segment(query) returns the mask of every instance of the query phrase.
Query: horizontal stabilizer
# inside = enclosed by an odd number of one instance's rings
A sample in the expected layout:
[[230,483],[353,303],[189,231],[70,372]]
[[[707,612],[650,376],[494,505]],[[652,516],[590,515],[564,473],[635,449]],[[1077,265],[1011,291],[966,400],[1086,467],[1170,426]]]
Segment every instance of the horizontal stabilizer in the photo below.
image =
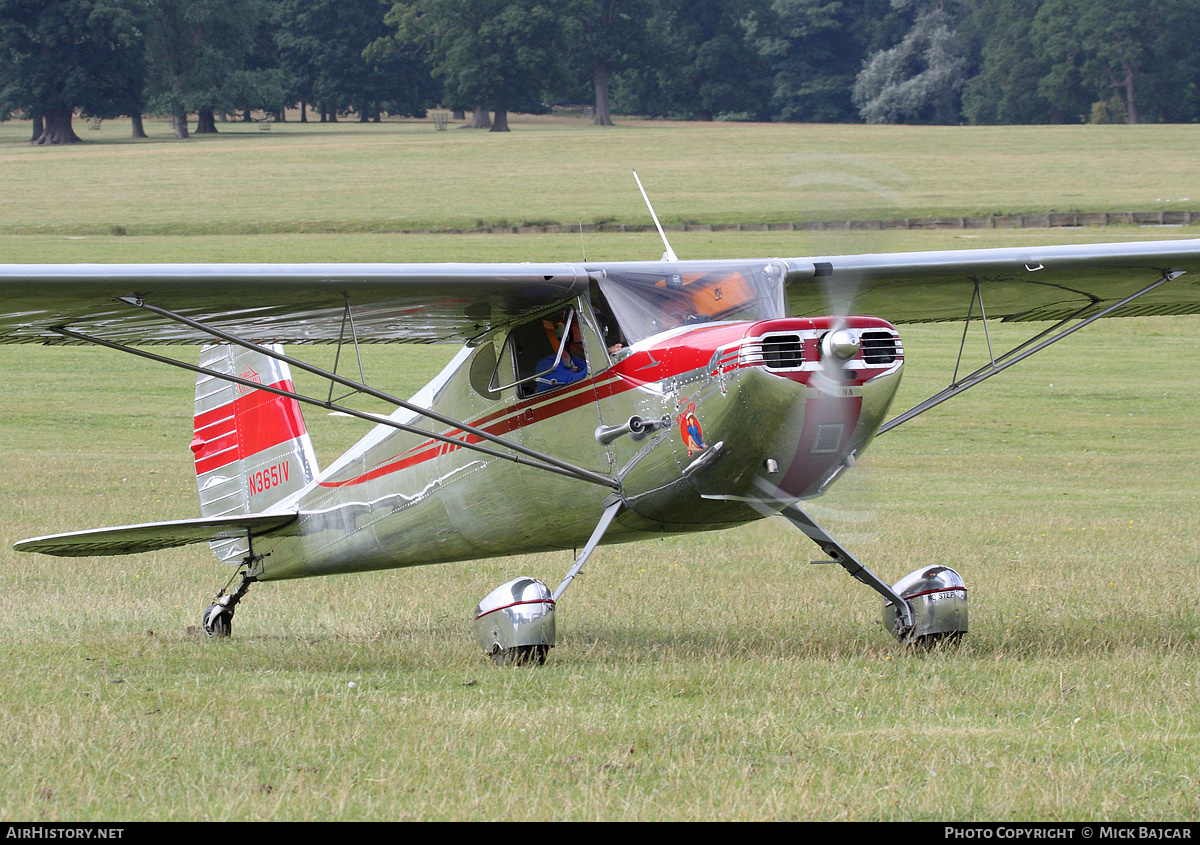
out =
[[22,540],[13,545],[15,550],[61,556],[92,556],[142,553],[196,543],[239,538],[244,540],[248,534],[256,536],[276,531],[296,522],[298,514],[294,513],[237,515],[158,522],[71,532]]

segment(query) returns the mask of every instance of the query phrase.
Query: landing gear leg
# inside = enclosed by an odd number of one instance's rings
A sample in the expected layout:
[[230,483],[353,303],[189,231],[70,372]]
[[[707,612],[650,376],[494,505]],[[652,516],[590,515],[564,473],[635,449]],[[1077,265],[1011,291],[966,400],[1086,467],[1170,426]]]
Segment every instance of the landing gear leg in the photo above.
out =
[[228,593],[223,589],[218,594],[214,601],[205,611],[202,618],[203,626],[208,639],[223,639],[231,636],[232,620],[236,606],[248,591],[250,585],[255,579],[243,572],[239,583],[236,589]]
[[883,622],[902,644],[935,642],[943,638],[958,640],[967,630],[967,593],[965,585],[958,573],[948,567],[932,566],[911,573],[893,587],[881,580],[796,505],[788,505],[781,514],[818,545],[832,561],[843,567],[851,576],[875,590],[884,598]]
[[619,497],[613,496],[605,501],[605,510],[587,543],[565,578],[553,593],[541,581],[528,577],[517,578],[495,589],[478,604],[474,616],[476,637],[485,654],[497,665],[540,665],[545,662],[547,651],[556,644],[555,611],[556,603],[599,543],[623,504]]

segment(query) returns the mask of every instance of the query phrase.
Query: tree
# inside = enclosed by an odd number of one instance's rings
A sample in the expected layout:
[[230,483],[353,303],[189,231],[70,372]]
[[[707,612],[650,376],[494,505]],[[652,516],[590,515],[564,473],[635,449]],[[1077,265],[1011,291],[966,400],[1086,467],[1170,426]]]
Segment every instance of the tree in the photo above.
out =
[[1200,57],[1193,46],[1200,42],[1200,2],[1196,0],[1163,0],[1162,24],[1153,34],[1149,47],[1151,61],[1141,68],[1139,80],[1139,102],[1142,107],[1142,119],[1178,123],[1200,121]]
[[277,41],[303,99],[318,106],[323,119],[335,119],[340,110],[358,111],[360,122],[377,118],[385,103],[390,103],[400,111],[410,113],[424,108],[425,103],[409,102],[414,93],[413,74],[428,77],[428,71],[422,68],[420,59],[391,42],[396,30],[385,21],[392,4],[391,0],[282,0],[282,22]]
[[577,57],[574,63],[586,76],[594,97],[594,126],[612,126],[611,81],[613,74],[633,66],[646,59],[647,33],[644,21],[649,13],[649,0],[569,0],[564,15],[571,36],[572,54]]
[[[1193,51],[1197,12],[1196,0],[1045,0],[1035,16],[1031,30],[1031,40],[1050,66],[1050,70],[1040,83],[1039,90],[1050,99],[1064,100],[1071,84],[1076,83],[1095,101],[1104,101],[1114,94],[1119,96],[1124,108],[1126,122],[1133,124],[1141,120],[1141,99],[1148,87],[1147,80],[1163,61],[1186,60]],[[1171,95],[1167,93],[1160,103],[1170,110]],[[1161,86],[1168,91],[1177,85]],[[1188,98],[1195,103],[1195,93]]]
[[560,9],[539,0],[415,0],[395,4],[388,20],[398,27],[400,39],[424,45],[435,76],[443,81],[448,106],[455,108],[493,109],[492,132],[509,131],[507,117],[510,110],[538,110],[546,92],[563,84],[568,77],[563,49],[564,31]]
[[619,75],[619,98],[624,109],[645,114],[708,120],[720,117],[736,119],[762,119],[768,116],[771,87],[767,62],[755,45],[759,29],[767,14],[768,0],[654,0],[645,38],[655,50],[642,62]]
[[148,12],[147,34],[148,90],[152,106],[173,115],[176,138],[188,138],[187,115],[193,111],[198,115],[197,133],[216,132],[214,112],[235,110],[246,87],[246,60],[254,48],[257,29],[267,12],[263,0],[145,0]]
[[284,67],[278,44],[278,35],[281,24],[281,4],[275,0],[265,0],[262,7],[263,13],[255,29],[252,47],[243,62],[242,68],[231,76],[229,83],[233,98],[242,112],[243,122],[252,120],[252,111],[260,109],[281,121],[286,119],[286,110],[291,94],[290,78]]
[[770,62],[773,87],[771,103],[773,117],[785,121],[832,122],[856,121],[860,118],[851,96],[854,82],[868,54],[894,42],[903,32],[894,31],[903,20],[887,0],[773,0],[771,25],[760,27],[757,42],[759,52]]
[[[931,123],[952,123],[958,119],[957,96],[963,84],[968,62],[955,35],[957,16],[940,3],[932,2],[919,6],[912,27],[897,46],[871,54],[854,82],[853,98],[863,119],[870,123],[926,122]],[[916,6],[921,0],[893,0],[893,6],[900,8]]]
[[379,106],[389,114],[403,116],[424,117],[428,109],[437,104],[441,93],[441,88],[434,79],[424,52],[418,45],[398,42],[395,32],[391,32],[386,36],[376,40],[365,49],[363,54],[372,67],[372,73],[378,81],[375,96],[380,97]]
[[1063,122],[1065,114],[1078,108],[1078,87],[1076,79],[1062,86],[1060,92],[1067,95],[1049,99],[1041,90],[1040,82],[1051,73],[1051,62],[1037,50],[1031,37],[1033,20],[1042,0],[984,0],[969,22],[969,36],[979,44],[980,70],[965,84],[962,96],[964,116],[972,123],[1026,124]]
[[26,113],[35,119],[35,144],[73,143],[80,140],[71,126],[76,109],[100,118],[142,114],[141,88],[144,75],[139,24],[134,0],[0,0],[0,117]]

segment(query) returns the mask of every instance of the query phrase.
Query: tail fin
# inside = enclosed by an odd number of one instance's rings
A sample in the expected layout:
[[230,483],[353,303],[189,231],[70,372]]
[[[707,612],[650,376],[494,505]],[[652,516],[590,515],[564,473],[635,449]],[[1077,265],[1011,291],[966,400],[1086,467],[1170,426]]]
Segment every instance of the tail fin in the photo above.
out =
[[[196,381],[194,437],[191,446],[195,458],[201,513],[205,517],[261,513],[310,484],[319,473],[316,457],[297,400],[201,374]],[[288,364],[258,352],[225,343],[203,348],[200,366],[272,387],[294,390]],[[248,552],[245,540],[221,540],[210,544],[221,560],[239,559]]]

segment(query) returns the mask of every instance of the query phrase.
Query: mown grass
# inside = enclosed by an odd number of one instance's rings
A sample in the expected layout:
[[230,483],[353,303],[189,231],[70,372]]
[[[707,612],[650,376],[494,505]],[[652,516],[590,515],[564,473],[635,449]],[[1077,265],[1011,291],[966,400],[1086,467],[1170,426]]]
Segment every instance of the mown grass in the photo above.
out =
[[0,165],[5,175],[0,232],[8,234],[231,234],[473,229],[541,223],[649,223],[630,171],[637,168],[664,223],[753,223],[855,218],[979,215],[1049,211],[1200,210],[1192,157],[1200,132],[1198,126],[878,127],[778,124],[684,124],[627,119],[614,129],[591,127],[584,121],[537,118],[516,121],[510,134],[452,128],[440,133],[426,120],[377,124],[277,124],[269,134],[239,123],[223,124],[219,135],[174,142],[164,123],[148,122],[151,140],[134,142],[125,122],[105,122],[99,131],[78,130],[87,143],[52,149],[30,147],[28,123],[0,124]]
[[[971,633],[956,650],[904,651],[880,629],[878,597],[836,568],[808,566],[820,553],[797,532],[773,520],[731,531],[600,550],[568,592],[559,610],[559,645],[539,670],[499,670],[484,663],[471,638],[469,612],[490,588],[522,572],[556,583],[570,566],[568,555],[545,555],[255,586],[238,615],[233,640],[213,644],[195,633],[202,607],[229,574],[201,547],[114,559],[52,559],[13,553],[17,538],[71,528],[196,515],[190,453],[191,379],[105,350],[0,347],[0,617],[0,816],[11,819],[832,820],[980,819],[1195,820],[1200,814],[1194,762],[1200,752],[1196,566],[1200,561],[1195,384],[1187,364],[1200,354],[1195,318],[1106,321],[878,440],[853,472],[812,510],[888,579],[933,560],[958,567],[972,588]],[[38,233],[0,237],[2,260],[577,260],[578,236],[293,235],[76,237]],[[671,239],[681,256],[784,255],[1188,234],[1126,229],[1006,233],[675,233]],[[950,325],[904,327],[908,364],[898,410],[948,381],[962,328]],[[450,348],[368,349],[367,376],[397,393],[411,392],[451,354]],[[653,233],[585,237],[588,258],[656,258],[661,248]],[[357,423],[308,411],[308,423],[324,463],[362,432]],[[363,215],[352,194],[333,192],[329,214]],[[94,214],[88,203],[74,209],[80,227]],[[1011,201],[998,191],[979,200],[1000,206]],[[855,143],[876,143],[862,127]]]

